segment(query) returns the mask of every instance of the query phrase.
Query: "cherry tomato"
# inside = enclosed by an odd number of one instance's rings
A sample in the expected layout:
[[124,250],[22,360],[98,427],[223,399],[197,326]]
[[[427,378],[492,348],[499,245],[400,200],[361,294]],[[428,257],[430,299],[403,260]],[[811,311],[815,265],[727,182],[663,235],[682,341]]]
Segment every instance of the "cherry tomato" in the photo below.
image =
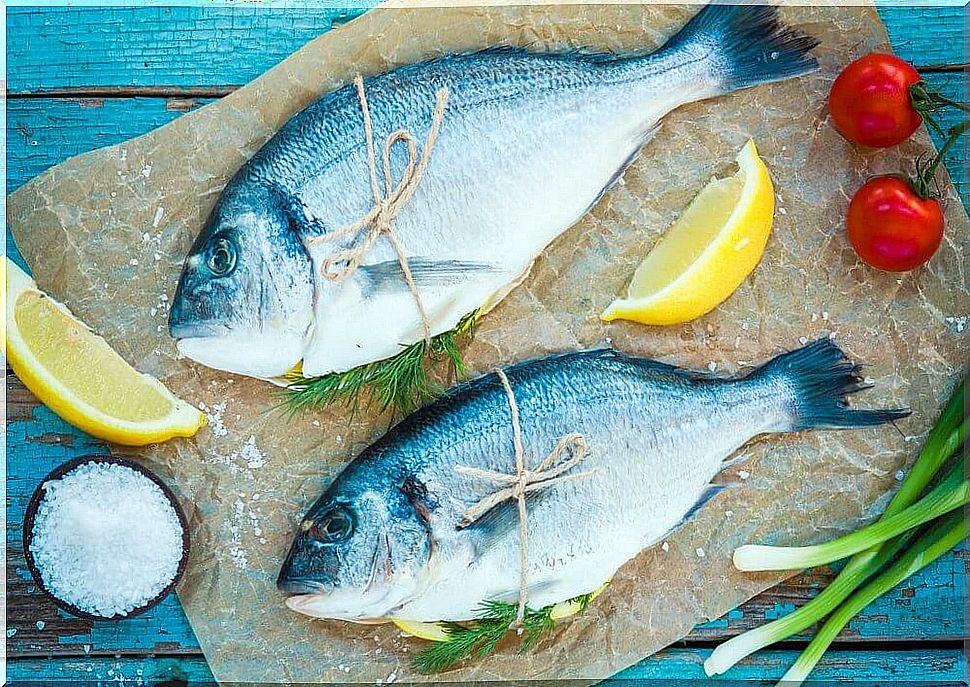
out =
[[834,81],[829,95],[829,106],[834,126],[846,139],[861,145],[880,148],[896,145],[907,139],[922,124],[922,118],[914,107],[909,88],[921,80],[916,70],[908,63],[892,55],[875,53],[863,57],[849,64]]
[[941,205],[935,198],[924,198],[917,194],[908,181],[894,176],[880,176],[871,180],[861,187],[850,202],[847,218],[848,237],[860,258],[872,266],[886,271],[899,272],[910,270],[926,262],[937,250],[942,240],[944,221]]

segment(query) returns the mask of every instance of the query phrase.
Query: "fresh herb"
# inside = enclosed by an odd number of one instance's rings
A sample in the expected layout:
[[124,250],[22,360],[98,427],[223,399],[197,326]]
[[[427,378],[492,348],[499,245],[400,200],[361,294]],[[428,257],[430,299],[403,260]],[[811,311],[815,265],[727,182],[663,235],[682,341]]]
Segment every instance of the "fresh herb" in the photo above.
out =
[[404,346],[400,352],[388,359],[377,361],[348,370],[310,378],[304,377],[298,373],[287,375],[285,406],[291,414],[316,410],[338,402],[358,412],[363,396],[381,412],[391,409],[401,413],[407,413],[442,393],[442,387],[433,379],[430,367],[444,359],[448,361],[453,377],[462,378],[468,371],[458,346],[460,338],[473,337],[478,310],[463,317],[453,330],[434,336],[429,343],[423,340]]
[[[966,533],[966,528],[955,523],[962,518],[962,511],[955,509],[932,522],[928,532],[911,544],[917,533],[916,525],[881,544],[871,538],[869,548],[854,555],[831,584],[803,607],[784,617],[738,636],[718,646],[703,665],[708,676],[723,673],[740,660],[758,650],[804,630],[828,616],[828,620],[788,673],[781,679],[784,685],[795,686],[805,679],[843,626],[863,608],[956,544]],[[966,490],[963,459],[958,460],[938,486],[920,501],[920,496],[934,480],[942,467],[958,454],[965,440],[968,424],[965,412],[965,389],[967,380],[963,379],[958,385],[911,468],[877,524],[882,525],[907,512],[913,514],[912,506],[926,505],[932,495],[947,498]],[[843,549],[835,555],[845,554],[848,549]],[[858,587],[871,579],[859,592]]]
[[[469,657],[482,658],[493,652],[515,623],[518,608],[517,604],[491,600],[481,604],[481,617],[467,625],[451,622],[441,624],[448,637],[446,640],[432,643],[414,657],[413,664],[420,672],[435,673],[452,667],[459,662]],[[555,624],[553,613],[556,603],[537,610],[526,608],[521,628],[520,652],[529,651],[554,630]],[[576,597],[564,603],[579,603],[579,611],[585,610],[594,594],[590,593]]]

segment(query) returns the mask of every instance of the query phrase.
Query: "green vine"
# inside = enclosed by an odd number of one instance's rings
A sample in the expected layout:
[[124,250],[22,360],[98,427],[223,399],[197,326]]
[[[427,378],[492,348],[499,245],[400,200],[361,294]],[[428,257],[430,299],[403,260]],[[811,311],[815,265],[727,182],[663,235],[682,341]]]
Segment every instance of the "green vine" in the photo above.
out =
[[399,413],[408,413],[427,401],[441,394],[443,390],[431,375],[431,366],[445,359],[451,367],[452,374],[458,378],[465,376],[467,369],[458,346],[460,339],[473,337],[478,314],[477,310],[463,317],[451,331],[434,336],[429,343],[423,340],[404,346],[400,352],[388,359],[377,361],[345,371],[308,378],[296,373],[287,375],[285,406],[290,414],[317,410],[336,403],[351,407],[355,413],[360,409],[362,398],[367,397],[368,405],[372,404],[381,412],[391,409]]
[[[516,618],[518,608],[516,604],[491,600],[481,603],[481,617],[467,625],[451,622],[441,624],[448,639],[432,643],[413,658],[413,666],[422,673],[434,673],[446,670],[469,657],[484,658],[493,652],[512,627]],[[555,624],[552,613],[556,603],[537,610],[526,608],[521,628],[520,652],[530,651],[545,637],[552,633]],[[593,596],[593,592],[573,598],[570,602],[579,604],[579,612],[585,610]]]

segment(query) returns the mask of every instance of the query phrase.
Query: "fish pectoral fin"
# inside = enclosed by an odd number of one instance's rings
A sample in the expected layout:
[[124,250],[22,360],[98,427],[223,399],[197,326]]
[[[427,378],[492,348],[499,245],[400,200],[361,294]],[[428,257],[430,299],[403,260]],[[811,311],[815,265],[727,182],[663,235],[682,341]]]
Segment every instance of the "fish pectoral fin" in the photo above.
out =
[[[500,503],[489,510],[471,524],[459,529],[475,535],[475,546],[479,555],[504,541],[505,537],[519,530],[519,517],[517,503],[513,500]],[[526,501],[528,507],[533,505],[544,497],[538,492],[531,492]]]
[[[408,266],[418,288],[455,284],[473,278],[478,275],[499,272],[498,267],[491,263],[476,261],[448,260],[437,260],[419,257],[408,258]],[[407,287],[402,267],[398,259],[361,266],[357,272],[360,276],[362,289],[365,298],[373,296],[406,291]]]

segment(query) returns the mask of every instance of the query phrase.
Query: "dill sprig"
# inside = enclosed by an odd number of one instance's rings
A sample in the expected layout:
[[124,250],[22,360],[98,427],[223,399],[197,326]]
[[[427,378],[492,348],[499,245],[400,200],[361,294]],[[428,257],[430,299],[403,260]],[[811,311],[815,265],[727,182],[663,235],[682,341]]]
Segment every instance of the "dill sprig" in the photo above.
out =
[[468,372],[458,345],[460,339],[473,336],[478,314],[477,310],[463,317],[451,331],[434,336],[429,343],[423,340],[404,346],[400,352],[388,359],[377,361],[345,371],[307,378],[297,373],[287,375],[285,406],[291,414],[316,410],[335,403],[341,403],[358,412],[363,396],[381,412],[391,409],[406,414],[444,391],[432,376],[430,367],[443,359],[447,361],[454,376],[459,379]]
[[[424,673],[435,673],[445,670],[470,657],[484,658],[493,652],[512,627],[516,619],[518,607],[513,603],[491,600],[481,603],[481,616],[472,623],[465,625],[452,622],[442,623],[442,627],[448,638],[444,641],[434,642],[415,655],[413,662],[415,668]],[[520,652],[525,652],[533,648],[546,636],[553,632],[555,625],[552,613],[555,603],[538,610],[526,608],[521,628]],[[585,610],[594,594],[588,593],[570,600],[579,604],[579,611]]]

